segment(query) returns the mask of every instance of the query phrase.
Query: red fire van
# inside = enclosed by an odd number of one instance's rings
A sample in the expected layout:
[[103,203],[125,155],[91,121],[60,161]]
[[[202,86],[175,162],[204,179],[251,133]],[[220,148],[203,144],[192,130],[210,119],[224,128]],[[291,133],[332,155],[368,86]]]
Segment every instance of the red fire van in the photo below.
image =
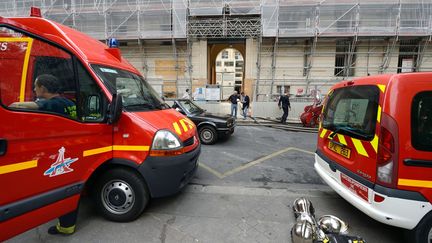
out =
[[[133,66],[122,58],[117,48],[110,48],[104,44],[68,27],[40,17],[10,18],[0,18],[0,185],[0,242],[75,209],[84,189],[93,196],[95,204],[104,217],[116,221],[132,221],[141,214],[150,198],[166,196],[177,192],[188,183],[196,171],[200,148],[195,125],[189,119],[167,106]],[[54,76],[57,82],[52,92],[70,104],[67,113],[57,109],[41,109],[47,101],[38,96],[38,86],[33,82],[42,75]],[[29,107],[22,104],[38,104],[38,107]]]
[[346,200],[365,213],[380,222],[410,230],[408,234],[411,242],[429,242],[432,238],[432,82],[432,73],[408,73],[406,74],[393,74],[365,77],[339,83],[332,87],[325,102],[318,137],[318,143],[315,159],[315,169],[324,181]]

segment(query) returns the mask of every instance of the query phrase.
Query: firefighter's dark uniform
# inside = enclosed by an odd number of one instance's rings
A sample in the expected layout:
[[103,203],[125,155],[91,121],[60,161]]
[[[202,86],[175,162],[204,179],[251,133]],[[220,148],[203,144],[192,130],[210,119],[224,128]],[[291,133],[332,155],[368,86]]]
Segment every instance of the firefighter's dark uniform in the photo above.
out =
[[282,107],[284,113],[281,119],[281,123],[286,123],[286,120],[288,116],[288,109],[291,108],[290,105],[289,96],[287,95],[282,95],[279,100],[278,105],[280,107]]

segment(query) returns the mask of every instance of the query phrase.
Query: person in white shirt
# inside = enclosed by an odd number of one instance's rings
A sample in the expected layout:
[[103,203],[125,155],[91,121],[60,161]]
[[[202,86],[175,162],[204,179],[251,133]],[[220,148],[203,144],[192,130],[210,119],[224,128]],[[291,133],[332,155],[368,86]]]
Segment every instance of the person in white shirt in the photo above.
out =
[[183,94],[182,99],[191,99],[191,97],[189,93],[189,89],[186,89],[185,93]]

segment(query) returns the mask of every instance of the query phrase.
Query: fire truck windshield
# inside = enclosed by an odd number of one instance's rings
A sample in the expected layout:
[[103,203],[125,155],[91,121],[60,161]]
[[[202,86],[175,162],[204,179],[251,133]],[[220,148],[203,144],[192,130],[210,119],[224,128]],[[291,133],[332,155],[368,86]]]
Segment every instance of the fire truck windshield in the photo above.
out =
[[92,67],[96,72],[101,80],[108,86],[112,93],[117,92],[117,94],[121,95],[123,99],[123,106],[126,110],[131,111],[153,110],[158,109],[164,109],[169,108],[159,96],[157,92],[141,77],[133,73],[123,70],[115,68],[98,65],[92,65]]

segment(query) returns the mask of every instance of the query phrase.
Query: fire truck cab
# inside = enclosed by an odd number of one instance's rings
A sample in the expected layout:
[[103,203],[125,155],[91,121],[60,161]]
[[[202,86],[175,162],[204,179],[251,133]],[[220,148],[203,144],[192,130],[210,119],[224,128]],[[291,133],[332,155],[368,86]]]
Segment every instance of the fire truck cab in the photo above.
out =
[[[77,31],[40,17],[0,18],[0,182],[2,186],[0,200],[0,242],[76,209],[84,189],[92,196],[99,212],[110,221],[132,221],[142,213],[150,198],[166,196],[176,193],[188,183],[197,169],[200,150],[200,144],[194,123],[164,103],[159,96],[134,67],[121,57],[119,49],[110,47]],[[67,110],[52,109],[52,99],[37,96],[40,91],[34,80],[44,75],[48,75],[56,80],[51,91],[58,100],[67,100]]]
[[409,230],[407,234],[410,242],[429,242],[432,238],[432,84],[432,73],[408,73],[406,74],[391,74],[365,77],[338,83],[331,88],[324,105],[321,124],[319,129],[317,150],[315,156],[315,169],[324,181],[346,200],[377,221]]

